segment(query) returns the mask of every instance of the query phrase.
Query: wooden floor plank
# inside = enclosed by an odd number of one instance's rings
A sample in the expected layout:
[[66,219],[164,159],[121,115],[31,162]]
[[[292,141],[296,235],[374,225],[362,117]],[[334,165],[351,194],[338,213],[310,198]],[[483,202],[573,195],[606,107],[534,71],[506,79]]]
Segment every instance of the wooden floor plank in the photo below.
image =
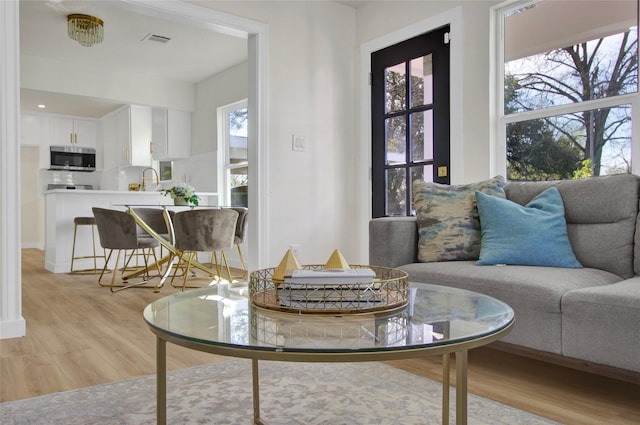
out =
[[[155,373],[155,337],[148,329],[142,318],[142,311],[147,304],[159,298],[180,291],[168,286],[155,295],[150,289],[132,289],[114,293],[97,285],[97,275],[54,274],[45,270],[43,251],[26,248],[23,252],[23,315],[27,323],[27,337],[0,341],[0,401],[17,400],[61,391],[128,379]],[[566,424],[595,425],[640,425],[640,386],[519,356],[490,348],[480,348],[469,352],[469,392]],[[168,370],[175,370],[220,361],[226,358],[167,344]],[[394,366],[431,379],[441,380],[441,357],[386,362]]]

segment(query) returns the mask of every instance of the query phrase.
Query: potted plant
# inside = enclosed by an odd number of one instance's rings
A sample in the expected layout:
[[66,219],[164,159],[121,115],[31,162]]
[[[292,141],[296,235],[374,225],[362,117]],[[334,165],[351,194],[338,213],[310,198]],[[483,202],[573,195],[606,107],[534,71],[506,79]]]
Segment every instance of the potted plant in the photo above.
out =
[[162,190],[163,195],[167,196],[171,196],[174,201],[174,205],[189,205],[198,206],[199,202],[199,197],[192,186],[185,184],[179,184],[168,189]]

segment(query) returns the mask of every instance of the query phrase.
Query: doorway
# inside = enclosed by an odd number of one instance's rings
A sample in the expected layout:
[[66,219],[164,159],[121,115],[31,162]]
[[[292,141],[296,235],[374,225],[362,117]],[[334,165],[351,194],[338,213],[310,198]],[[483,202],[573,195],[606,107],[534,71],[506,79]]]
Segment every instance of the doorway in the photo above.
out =
[[450,95],[449,25],[371,53],[371,57],[372,211],[373,217],[413,215],[411,182],[417,179],[445,184],[450,184]]

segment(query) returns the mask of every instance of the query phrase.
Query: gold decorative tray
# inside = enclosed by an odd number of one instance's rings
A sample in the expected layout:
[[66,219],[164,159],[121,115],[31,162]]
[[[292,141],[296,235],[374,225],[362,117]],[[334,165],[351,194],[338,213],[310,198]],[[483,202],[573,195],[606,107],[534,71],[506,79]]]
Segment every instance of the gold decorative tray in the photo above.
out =
[[[367,268],[376,273],[372,281],[364,282],[342,282],[332,281],[307,283],[301,282],[292,283],[285,280],[273,280],[275,268],[262,269],[251,273],[249,284],[249,298],[254,306],[277,311],[287,312],[321,314],[330,314],[361,313],[390,310],[406,306],[408,299],[408,289],[409,285],[407,273],[398,269],[376,266],[350,265],[351,269]],[[302,270],[322,270],[326,265],[303,265]]]

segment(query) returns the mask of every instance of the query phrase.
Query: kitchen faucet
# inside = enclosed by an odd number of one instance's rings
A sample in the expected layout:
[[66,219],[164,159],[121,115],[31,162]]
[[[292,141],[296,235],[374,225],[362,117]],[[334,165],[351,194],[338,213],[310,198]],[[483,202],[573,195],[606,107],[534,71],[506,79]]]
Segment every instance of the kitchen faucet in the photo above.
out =
[[160,185],[159,184],[159,176],[157,172],[154,168],[150,167],[146,168],[142,171],[142,177],[141,190],[144,191],[145,191],[145,172],[148,170],[152,170],[155,175],[156,181],[156,186]]

